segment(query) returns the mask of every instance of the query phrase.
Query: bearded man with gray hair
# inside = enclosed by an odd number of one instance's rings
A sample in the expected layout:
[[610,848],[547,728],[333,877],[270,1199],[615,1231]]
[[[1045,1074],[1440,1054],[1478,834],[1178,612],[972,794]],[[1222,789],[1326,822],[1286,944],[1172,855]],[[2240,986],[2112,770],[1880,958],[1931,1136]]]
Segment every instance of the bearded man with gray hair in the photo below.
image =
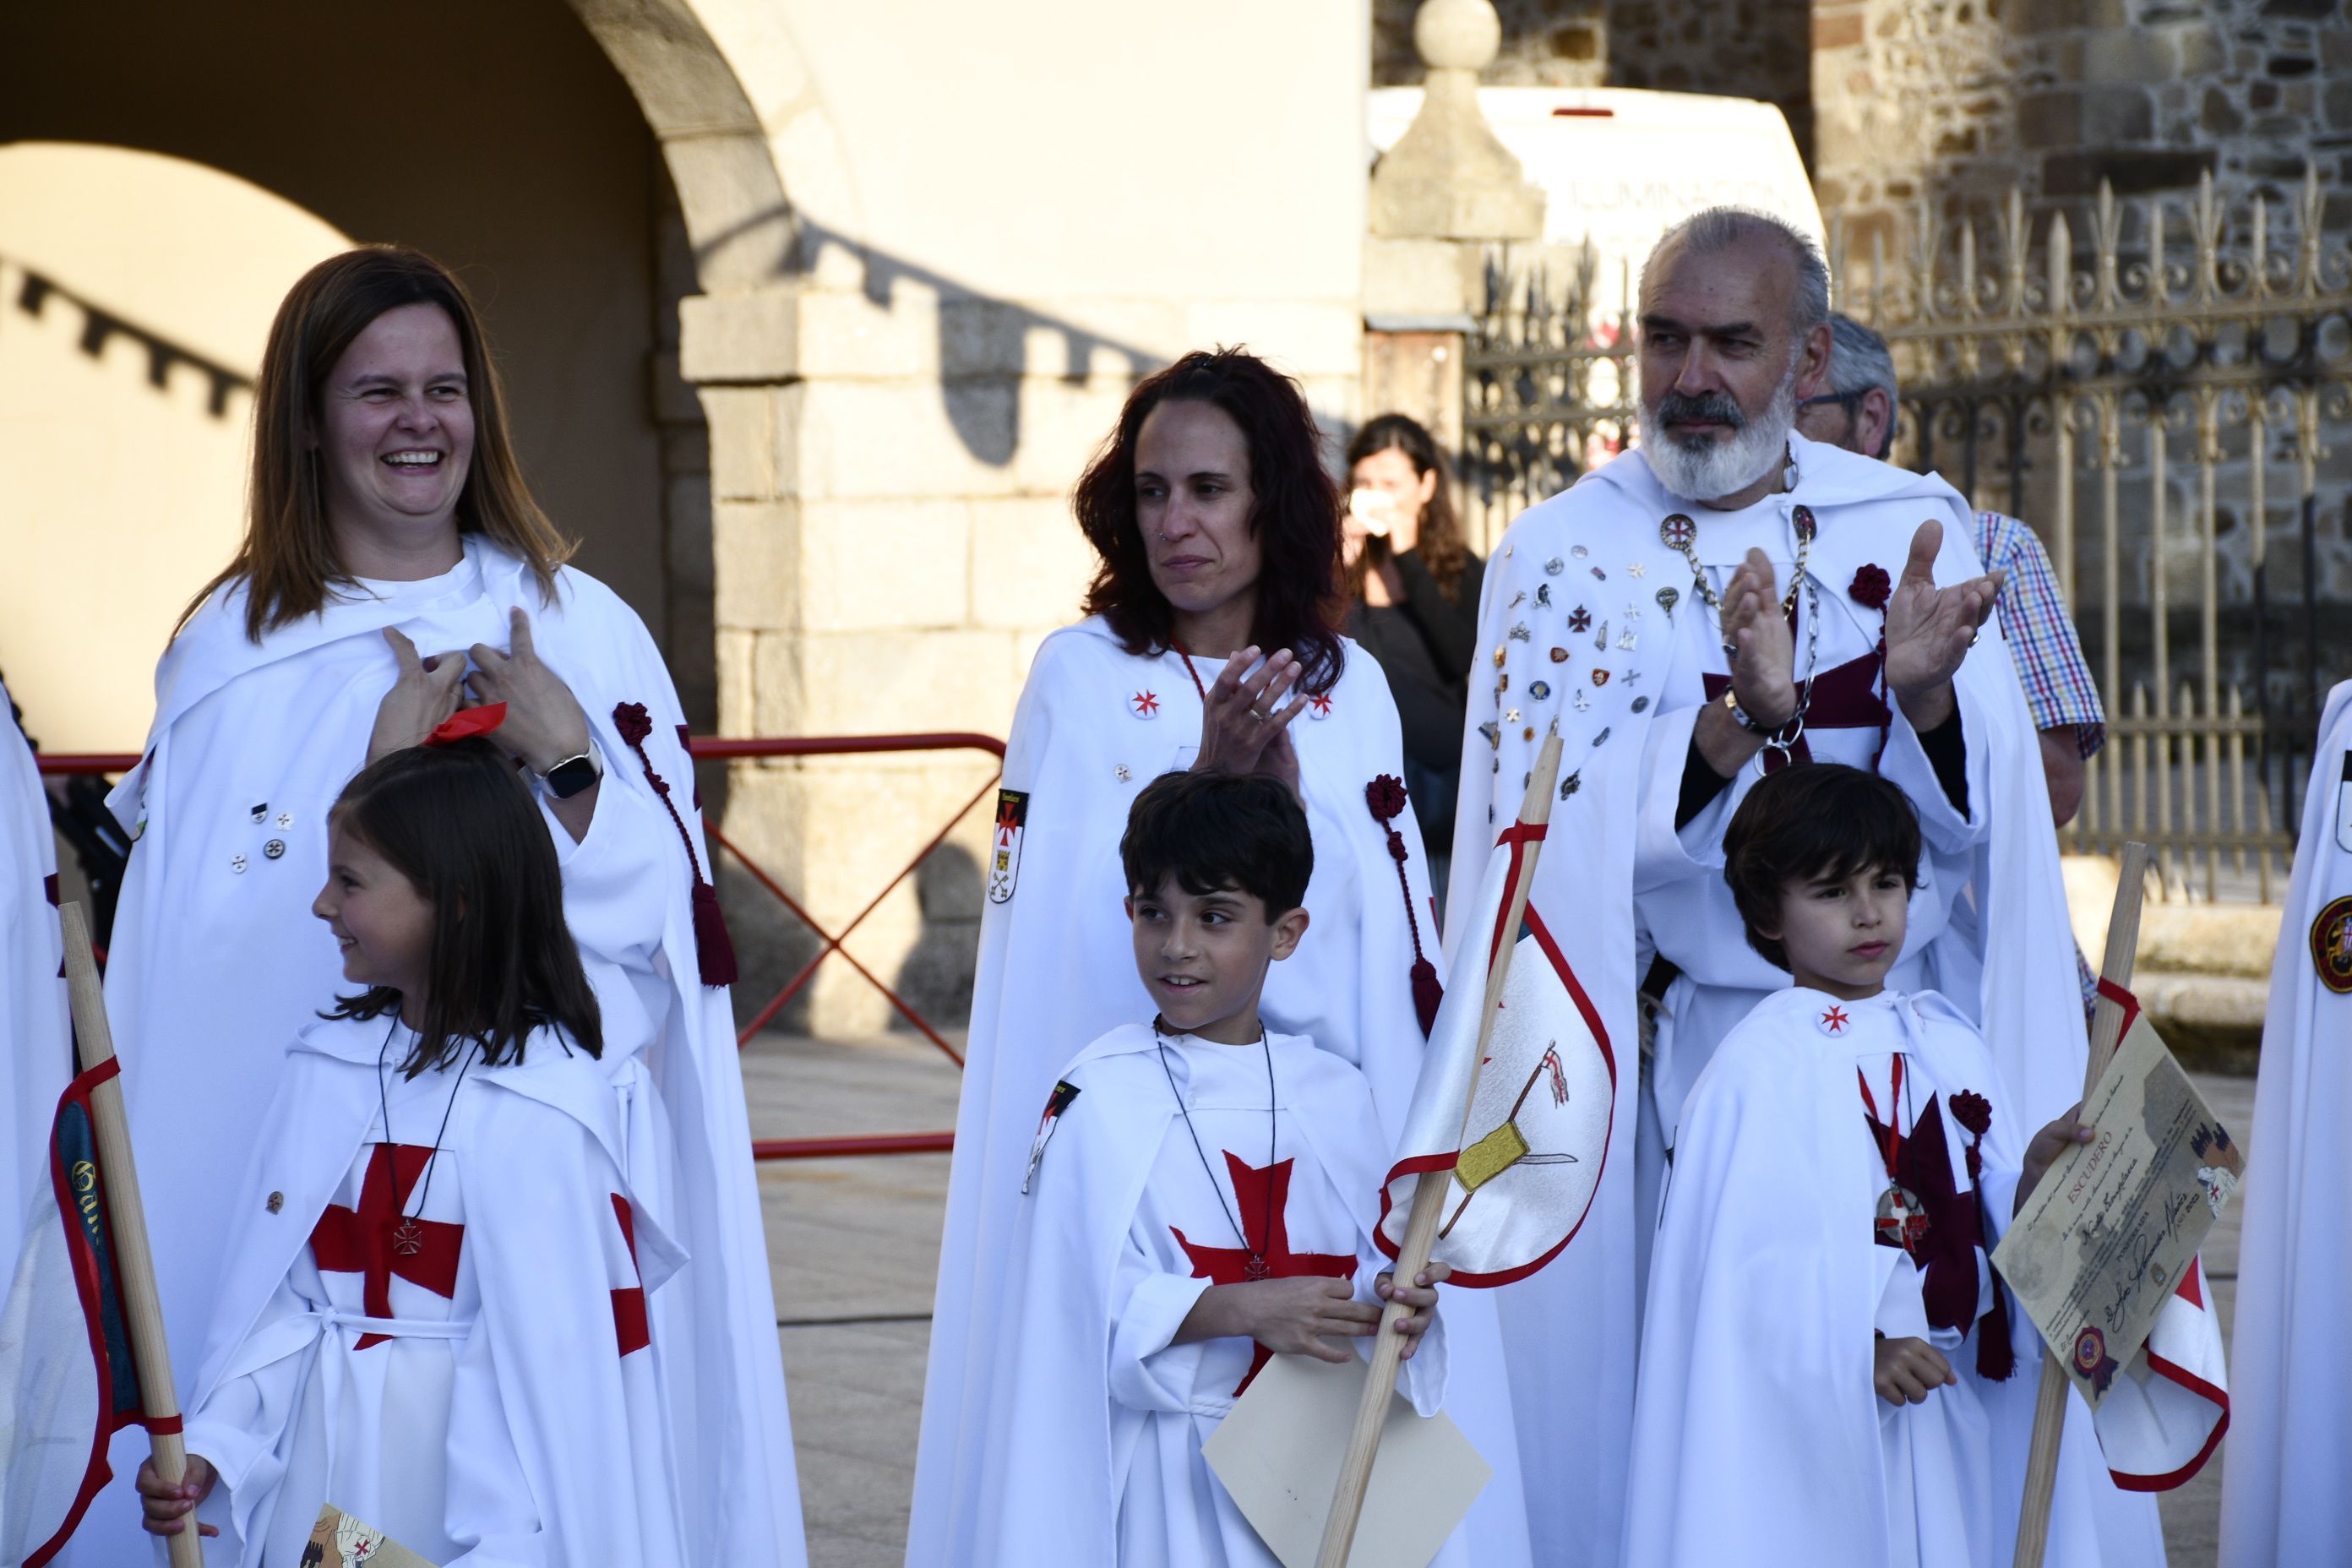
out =
[[[1614,1565],[1628,1543],[1627,1462],[1642,1270],[1683,1100],[1725,1034],[1790,976],[1751,949],[1723,876],[1722,837],[1734,810],[1764,771],[1821,760],[1873,769],[1906,792],[1926,845],[1893,990],[1941,992],[1979,1026],[2007,1081],[1980,1089],[2019,1134],[2059,1115],[2077,1099],[2084,1060],[2054,834],[2043,796],[2032,720],[1990,615],[1998,585],[1974,555],[1968,505],[1948,484],[1805,438],[1794,426],[1800,400],[1819,389],[1831,351],[1827,269],[1812,242],[1777,218],[1717,207],[1670,229],[1644,264],[1637,305],[1640,444],[1516,519],[1491,561],[1484,585],[1454,838],[1456,866],[1478,867],[1513,821],[1547,730],[1564,741],[1560,782],[1528,918],[1583,995],[1616,1064],[1615,1151],[1575,1241],[1541,1272],[1500,1292],[1522,1451],[1549,1455],[1551,1484],[1527,1500],[1538,1562]],[[2086,1433],[2068,1442],[2052,1562],[2100,1563],[2079,1498],[2096,1457]],[[1658,959],[1672,972],[1652,1052],[1637,1065],[1637,986]],[[1990,1529],[2013,1532],[2024,1455],[1991,1488],[2005,1510]],[[1490,937],[1459,929],[1470,900],[1456,900],[1448,945]],[[1717,1560],[1745,1560],[1741,1542],[1723,1541]],[[1685,1543],[1717,1527],[1683,1518]],[[2030,1425],[2032,1377],[2017,1382]]]

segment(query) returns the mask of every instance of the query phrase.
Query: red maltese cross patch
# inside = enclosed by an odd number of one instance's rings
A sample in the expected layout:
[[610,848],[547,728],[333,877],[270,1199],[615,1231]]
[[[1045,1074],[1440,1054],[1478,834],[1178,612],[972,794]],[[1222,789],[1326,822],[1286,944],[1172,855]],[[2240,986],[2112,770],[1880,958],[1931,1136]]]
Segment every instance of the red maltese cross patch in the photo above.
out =
[[1155,692],[1148,690],[1134,692],[1128,700],[1128,705],[1131,713],[1139,719],[1151,720],[1158,716],[1161,704]]
[[1838,1006],[1833,1005],[1820,1016],[1817,1021],[1822,1033],[1833,1037],[1843,1035],[1850,1022],[1850,1016]]

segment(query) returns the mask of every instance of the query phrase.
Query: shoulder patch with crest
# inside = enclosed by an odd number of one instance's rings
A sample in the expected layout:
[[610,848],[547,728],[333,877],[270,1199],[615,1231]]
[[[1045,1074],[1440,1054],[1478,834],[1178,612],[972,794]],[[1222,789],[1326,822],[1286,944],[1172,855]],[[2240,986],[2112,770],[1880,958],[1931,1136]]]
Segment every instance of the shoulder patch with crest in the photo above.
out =
[[1000,904],[1008,902],[1013,895],[1017,883],[1030,793],[1000,788],[992,832],[988,889],[988,901]]
[[1082,1091],[1076,1086],[1064,1079],[1057,1082],[1047,1101],[1029,1152],[1022,1190],[1024,1196],[1028,1194],[1042,1158],[1062,1115]]

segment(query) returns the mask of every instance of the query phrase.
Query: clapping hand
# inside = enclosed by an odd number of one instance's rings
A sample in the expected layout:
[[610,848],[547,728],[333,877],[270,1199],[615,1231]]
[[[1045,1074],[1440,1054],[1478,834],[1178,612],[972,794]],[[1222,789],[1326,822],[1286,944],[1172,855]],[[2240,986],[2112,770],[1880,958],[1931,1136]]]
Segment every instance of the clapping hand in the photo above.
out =
[[491,737],[535,773],[543,774],[557,763],[583,753],[589,746],[590,726],[583,710],[566,684],[536,656],[530,617],[521,607],[510,610],[510,646],[505,652],[480,643],[469,651],[475,668],[465,683],[474,704],[506,703],[506,719]]
[[367,757],[370,763],[391,752],[423,743],[436,727],[457,712],[467,657],[455,651],[421,658],[414,643],[396,628],[385,627],[382,633],[399,667],[395,682],[380,703],[369,742]]
[[1885,608],[1885,680],[1916,731],[1937,729],[1952,711],[1951,681],[1994,606],[2002,578],[1998,571],[1944,589],[1936,585],[1932,570],[1944,536],[1941,523],[1930,518],[1915,532],[1906,564]]
[[1254,673],[1249,673],[1258,650],[1251,646],[1232,655],[1206,695],[1200,751],[1192,769],[1236,773],[1265,773],[1286,784],[1296,797],[1302,790],[1297,759],[1287,728],[1307,702],[1307,695],[1296,690],[1301,667],[1288,649],[1278,650]]
[[1797,702],[1791,632],[1781,606],[1773,566],[1761,549],[1750,549],[1722,594],[1721,628],[1724,640],[1732,650],[1731,675],[1734,694],[1741,709],[1759,723],[1778,729],[1794,716]]

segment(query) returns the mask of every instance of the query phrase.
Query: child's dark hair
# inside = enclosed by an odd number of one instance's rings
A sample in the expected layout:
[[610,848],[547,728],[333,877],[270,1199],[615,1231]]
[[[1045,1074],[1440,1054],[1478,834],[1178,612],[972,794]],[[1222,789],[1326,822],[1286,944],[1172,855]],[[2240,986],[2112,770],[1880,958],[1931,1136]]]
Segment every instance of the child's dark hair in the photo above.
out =
[[1752,787],[1735,813],[1725,836],[1726,877],[1752,948],[1780,969],[1790,967],[1783,943],[1759,933],[1760,925],[1780,926],[1783,887],[1788,880],[1843,879],[1873,867],[1897,872],[1916,889],[1922,842],[1914,808],[1897,786],[1873,773],[1842,763],[1811,763],[1789,766],[1768,774]]
[[1303,904],[1313,867],[1313,846],[1306,814],[1286,785],[1268,776],[1181,771],[1160,776],[1138,795],[1119,851],[1130,895],[1150,895],[1171,874],[1184,890],[1197,896],[1236,888],[1261,900],[1269,921]]
[[[395,751],[365,768],[346,785],[331,812],[332,824],[370,847],[408,879],[434,909],[429,987],[416,1046],[401,1068],[409,1077],[458,1061],[467,1042],[479,1042],[488,1067],[522,1059],[526,1037],[537,1027],[558,1026],[592,1057],[602,1055],[601,1016],[564,919],[560,866],[540,814],[510,761],[486,739]],[[396,1012],[403,1003],[399,991],[381,985],[341,1001],[323,1016],[368,1019]]]

